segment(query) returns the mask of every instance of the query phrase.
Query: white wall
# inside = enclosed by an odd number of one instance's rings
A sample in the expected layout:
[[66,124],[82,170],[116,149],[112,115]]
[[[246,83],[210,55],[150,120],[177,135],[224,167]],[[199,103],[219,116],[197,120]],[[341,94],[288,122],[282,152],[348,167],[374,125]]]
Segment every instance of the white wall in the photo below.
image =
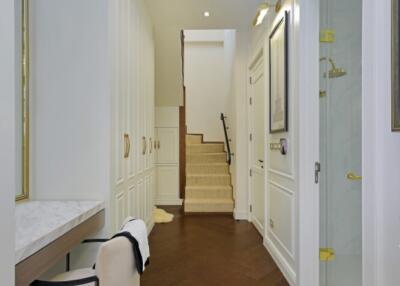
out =
[[32,136],[31,140],[32,186],[31,197],[35,199],[103,199],[109,187],[109,134],[110,102],[108,81],[107,16],[107,1],[90,0],[84,2],[77,0],[68,1],[62,0],[39,0],[31,2],[31,107],[31,120]]
[[188,133],[197,133],[204,134],[204,141],[224,141],[224,134],[220,118],[221,113],[227,114],[229,107],[229,103],[232,99],[231,88],[232,70],[234,58],[235,44],[235,31],[229,30],[187,30],[185,33],[185,69],[186,103],[186,121],[188,129]]
[[399,209],[400,199],[399,163],[400,159],[400,133],[391,132],[391,38],[390,34],[391,28],[391,0],[382,1],[366,0],[363,4],[363,197],[364,269],[364,286],[398,285],[400,281],[400,273],[397,266],[400,262],[400,213]]
[[[269,251],[290,284],[295,285],[297,280],[298,254],[297,248],[298,242],[297,231],[297,202],[299,194],[298,143],[298,114],[299,91],[297,81],[301,71],[296,61],[297,57],[298,44],[296,40],[298,36],[298,3],[294,0],[282,1],[282,8],[277,14],[274,9],[270,9],[262,25],[253,28],[252,33],[250,55],[248,61],[249,67],[261,52],[263,53],[265,74],[265,127],[265,159],[266,163],[265,180],[265,224],[264,245]],[[289,19],[287,25],[289,25],[289,47],[288,51],[289,65],[288,75],[289,79],[288,89],[289,115],[289,131],[275,134],[269,134],[269,37],[274,27],[284,16],[285,11],[289,12]],[[279,143],[281,138],[287,139],[289,148],[286,156],[276,151],[271,151],[269,147],[270,143]],[[269,225],[272,218],[274,226]]]
[[16,177],[16,116],[15,73],[14,59],[15,55],[14,30],[14,0],[0,1],[0,37],[1,41],[0,50],[0,119],[0,132],[1,136],[0,145],[0,190],[1,188],[0,197],[1,202],[0,213],[0,226],[2,233],[0,240],[0,285],[9,286],[14,285],[15,247],[14,233],[15,223],[14,213],[15,201]]
[[[110,188],[110,122],[111,100],[109,87],[108,20],[108,1],[91,0],[87,1],[71,0],[39,0],[30,2],[31,80],[31,199],[52,200],[105,200],[108,213],[108,196]],[[97,251],[97,246],[85,246],[72,253],[73,266],[87,266],[93,262]],[[63,270],[64,259],[56,268],[49,272],[50,276]],[[97,236],[108,237],[108,226]],[[110,224],[107,218],[106,225]]]
[[237,30],[236,37],[236,48],[233,72],[232,89],[232,99],[229,105],[227,123],[230,128],[228,131],[229,135],[232,139],[231,145],[231,149],[234,154],[231,166],[232,183],[234,187],[235,205],[234,215],[235,219],[247,219],[249,210],[248,197],[248,158],[247,154],[248,142],[248,131],[247,112],[248,100],[247,95],[248,73],[248,61],[250,46],[250,25],[249,28]]

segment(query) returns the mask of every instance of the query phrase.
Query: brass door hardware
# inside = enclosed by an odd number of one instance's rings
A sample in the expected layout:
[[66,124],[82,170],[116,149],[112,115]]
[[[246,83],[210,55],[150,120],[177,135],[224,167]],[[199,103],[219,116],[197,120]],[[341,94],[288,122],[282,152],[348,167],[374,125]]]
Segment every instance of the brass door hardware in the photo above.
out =
[[130,148],[131,146],[130,141],[129,134],[124,134],[124,158],[128,158],[130,153]]
[[319,97],[321,98],[326,97],[327,93],[326,91],[322,90],[319,92]]
[[157,140],[154,140],[154,149],[157,149]]
[[362,180],[362,176],[356,175],[356,174],[352,172],[348,172],[346,175],[346,177],[348,180],[357,181]]
[[335,253],[333,248],[320,248],[320,254],[319,252],[320,260],[321,261],[325,262],[332,261],[335,259]]
[[142,155],[145,155],[147,150],[147,141],[145,136],[143,136],[142,139]]
[[158,140],[157,147],[159,150],[160,148],[160,140]]

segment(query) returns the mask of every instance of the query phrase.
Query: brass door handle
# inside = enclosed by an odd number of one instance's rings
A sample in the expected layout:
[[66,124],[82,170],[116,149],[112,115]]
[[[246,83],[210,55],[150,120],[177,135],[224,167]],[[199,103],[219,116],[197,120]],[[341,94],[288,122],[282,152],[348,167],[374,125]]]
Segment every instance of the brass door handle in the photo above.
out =
[[142,155],[145,155],[147,150],[147,141],[145,136],[143,136],[142,139]]
[[129,157],[130,149],[130,141],[129,136],[128,134],[124,134],[124,158],[128,158]]
[[359,176],[355,174],[352,172],[348,172],[346,176],[347,179],[350,180],[354,181],[361,180],[362,180],[362,176]]

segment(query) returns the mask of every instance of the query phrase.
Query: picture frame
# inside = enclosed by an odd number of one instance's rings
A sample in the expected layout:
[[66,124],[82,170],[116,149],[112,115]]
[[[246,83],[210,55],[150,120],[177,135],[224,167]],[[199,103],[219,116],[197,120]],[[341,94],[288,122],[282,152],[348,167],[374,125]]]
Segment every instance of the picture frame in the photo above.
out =
[[400,34],[399,8],[399,4],[398,0],[392,0],[392,29],[391,33],[392,35],[392,39],[391,64],[392,90],[391,94],[392,98],[392,109],[391,113],[392,121],[392,131],[400,131],[400,71],[399,62],[400,40]]
[[271,134],[285,132],[289,131],[288,99],[288,68],[289,64],[288,53],[288,30],[289,14],[286,10],[284,15],[280,21],[276,25],[273,29],[269,37],[269,130]]

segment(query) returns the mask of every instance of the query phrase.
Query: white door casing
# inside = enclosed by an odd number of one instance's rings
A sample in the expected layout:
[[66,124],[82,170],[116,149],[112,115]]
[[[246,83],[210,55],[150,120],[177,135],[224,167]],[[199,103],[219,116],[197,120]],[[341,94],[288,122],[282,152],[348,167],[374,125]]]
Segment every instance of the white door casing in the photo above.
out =
[[265,171],[264,167],[265,163],[265,154],[264,150],[265,142],[265,87],[264,64],[264,58],[261,51],[250,68],[250,81],[249,114],[249,160],[250,172],[249,187],[250,219],[261,235],[264,235],[265,218],[265,190],[264,186],[265,176]]

